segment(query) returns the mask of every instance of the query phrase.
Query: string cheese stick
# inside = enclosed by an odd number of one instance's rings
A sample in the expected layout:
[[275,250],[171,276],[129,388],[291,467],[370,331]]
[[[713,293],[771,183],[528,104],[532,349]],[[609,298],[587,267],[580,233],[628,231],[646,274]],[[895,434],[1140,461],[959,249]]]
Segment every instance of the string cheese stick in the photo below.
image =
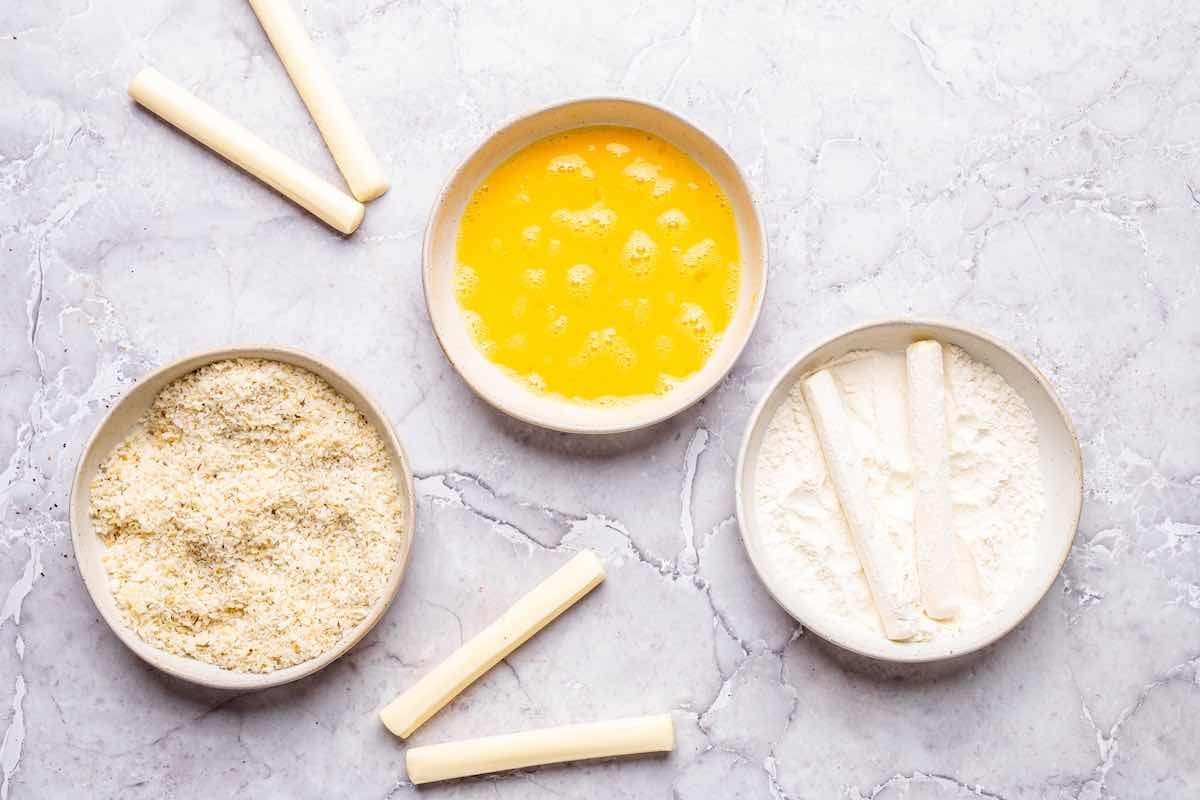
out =
[[553,763],[657,752],[668,752],[674,749],[674,728],[670,714],[657,715],[547,728],[506,735],[480,738],[412,748],[405,753],[409,781],[418,784]]
[[606,577],[603,563],[595,553],[584,550],[519,600],[494,622],[463,645],[380,712],[380,718],[393,734],[406,738],[474,681],[561,614],[600,583]]
[[354,197],[363,203],[372,200],[387,192],[389,184],[375,155],[353,118],[341,95],[321,61],[307,33],[287,0],[250,0],[250,4],[318,128]]
[[826,465],[887,637],[893,640],[909,639],[915,632],[913,609],[917,598],[902,574],[895,545],[871,508],[861,456],[856,445],[839,390],[828,370],[821,370],[803,380],[802,388],[825,457]]
[[915,549],[922,604],[927,615],[936,619],[953,618],[960,607],[961,593],[957,570],[950,488],[949,447],[947,430],[943,350],[937,341],[921,341],[910,345],[906,352],[914,489],[914,509]]
[[336,188],[151,68],[145,68],[134,77],[128,88],[129,94],[137,103],[273,188],[342,233],[348,235],[357,229],[365,215],[363,205]]

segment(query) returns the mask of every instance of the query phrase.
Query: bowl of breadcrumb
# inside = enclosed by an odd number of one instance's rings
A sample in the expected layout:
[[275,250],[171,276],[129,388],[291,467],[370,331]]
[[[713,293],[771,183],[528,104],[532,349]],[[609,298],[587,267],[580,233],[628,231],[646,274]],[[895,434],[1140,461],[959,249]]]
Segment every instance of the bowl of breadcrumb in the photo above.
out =
[[181,679],[214,688],[248,690],[279,685],[313,674],[346,653],[381,620],[401,584],[414,532],[414,488],[409,462],[384,413],[355,383],[311,355],[278,347],[239,347],[202,352],[164,366],[139,380],[112,408],[83,450],[69,500],[72,539],[81,576],[101,615],[125,645],[146,662]]

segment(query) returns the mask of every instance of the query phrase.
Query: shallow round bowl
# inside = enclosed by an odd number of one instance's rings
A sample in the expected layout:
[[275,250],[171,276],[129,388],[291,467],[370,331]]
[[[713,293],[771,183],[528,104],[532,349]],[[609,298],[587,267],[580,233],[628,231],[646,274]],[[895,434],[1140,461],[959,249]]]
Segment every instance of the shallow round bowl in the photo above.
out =
[[[423,271],[426,302],[436,335],[449,361],[471,388],[490,405],[525,422],[564,432],[596,434],[621,432],[648,426],[674,415],[699,400],[723,378],[743,350],[759,316],[766,284],[766,249],[762,226],[746,182],[730,156],[713,140],[689,122],[658,106],[628,99],[600,98],[565,102],[519,118],[496,131],[457,169],[435,202],[426,232],[423,251]],[[458,224],[474,190],[510,156],[540,139],[569,129],[597,125],[614,125],[639,129],[656,135],[678,147],[709,172],[727,195],[736,218],[740,244],[741,285],[738,305],[717,348],[700,370],[665,394],[608,406],[578,403],[559,397],[537,393],[488,360],[477,348],[458,305],[454,285]]]
[[[926,662],[964,655],[989,645],[1016,627],[1046,594],[1064,564],[1076,532],[1082,501],[1082,464],[1078,440],[1068,415],[1047,381],[1033,365],[1009,347],[979,331],[953,323],[921,320],[896,320],[865,324],[830,338],[805,352],[778,374],[753,413],[741,445],[736,474],[737,514],[746,548],[758,574],[774,598],[801,624],[826,640],[854,652],[871,657],[896,662]],[[806,593],[813,587],[797,586],[771,567],[764,553],[754,506],[757,458],[766,429],[796,380],[853,351],[866,349],[897,350],[924,338],[962,347],[971,357],[993,368],[1026,402],[1037,424],[1040,462],[1045,492],[1045,513],[1034,539],[1036,553],[1028,580],[1014,590],[1001,611],[984,624],[945,641],[891,642],[880,633],[851,630],[822,614]]]
[[[209,687],[245,691],[280,685],[317,672],[348,651],[378,623],[394,598],[403,577],[414,532],[414,496],[413,479],[406,455],[381,409],[357,385],[330,366],[303,352],[276,347],[250,346],[205,351],[168,364],[143,377],[123,395],[104,418],[85,447],[76,471],[70,496],[70,521],[73,545],[80,573],[100,614],[124,644],[147,663],[181,679]],[[239,672],[167,652],[147,643],[123,621],[110,589],[106,570],[101,560],[105,545],[93,530],[90,515],[90,485],[101,463],[137,424],[162,389],[175,380],[209,363],[236,358],[260,358],[299,366],[320,377],[355,406],[384,442],[405,497],[405,535],[386,587],[362,621],[329,650],[308,661],[268,673]]]

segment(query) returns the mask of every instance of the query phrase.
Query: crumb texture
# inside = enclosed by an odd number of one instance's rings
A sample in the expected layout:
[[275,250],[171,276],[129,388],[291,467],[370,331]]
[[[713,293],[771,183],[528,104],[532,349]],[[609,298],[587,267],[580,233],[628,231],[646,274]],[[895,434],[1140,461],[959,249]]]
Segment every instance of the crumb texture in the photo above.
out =
[[403,490],[383,441],[351,402],[314,374],[292,365],[258,359],[216,361],[165,386],[135,430],[104,460],[91,486],[91,519],[107,548],[104,559],[113,596],[124,619],[148,644],[236,671],[264,673],[299,664],[328,650],[363,619],[386,586],[405,533]]

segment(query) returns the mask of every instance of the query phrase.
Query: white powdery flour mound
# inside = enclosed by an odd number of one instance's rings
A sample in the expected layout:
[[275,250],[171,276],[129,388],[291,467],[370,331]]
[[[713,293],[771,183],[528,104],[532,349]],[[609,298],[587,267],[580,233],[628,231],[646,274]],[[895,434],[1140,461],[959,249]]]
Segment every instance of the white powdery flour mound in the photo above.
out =
[[[1029,575],[1036,549],[1033,545],[1044,511],[1044,488],[1039,462],[1036,422],[1024,401],[996,372],[953,345],[944,349],[952,497],[959,569],[968,591],[962,610],[952,621],[937,621],[921,615],[917,641],[946,641],[988,622]],[[775,584],[790,587],[794,600],[830,626],[858,632],[869,631],[884,639],[884,633],[830,479],[811,418],[798,382],[770,421],[756,463],[755,506],[766,568],[775,573]],[[903,572],[915,580],[912,477],[904,352],[857,351],[830,367],[842,391],[867,476],[867,492],[897,547]]]

